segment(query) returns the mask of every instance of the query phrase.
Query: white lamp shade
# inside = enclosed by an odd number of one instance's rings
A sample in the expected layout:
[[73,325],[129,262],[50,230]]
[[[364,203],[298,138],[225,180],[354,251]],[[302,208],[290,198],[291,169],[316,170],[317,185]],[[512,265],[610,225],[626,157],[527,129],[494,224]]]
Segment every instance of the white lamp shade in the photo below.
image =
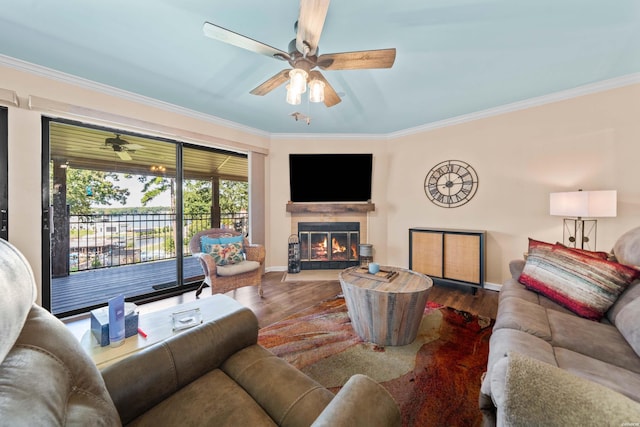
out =
[[550,215],[558,216],[571,217],[591,218],[600,217],[615,217],[617,214],[617,191],[613,190],[605,191],[583,191],[550,193]]

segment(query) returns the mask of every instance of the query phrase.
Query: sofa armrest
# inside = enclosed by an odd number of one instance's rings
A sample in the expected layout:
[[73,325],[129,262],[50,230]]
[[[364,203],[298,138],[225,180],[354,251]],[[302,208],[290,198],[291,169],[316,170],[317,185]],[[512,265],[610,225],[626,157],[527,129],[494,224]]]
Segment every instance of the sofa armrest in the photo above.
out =
[[510,261],[509,266],[510,272],[512,276],[513,279],[518,280],[524,268],[525,264],[525,260],[519,259],[514,260]]
[[258,321],[253,312],[228,296],[214,295],[216,318],[157,343],[114,364],[104,368],[101,372],[108,390],[120,415],[123,424],[127,424],[189,383],[218,367],[233,354],[257,343]]
[[498,410],[498,423],[506,426],[519,425],[536,425],[557,426],[580,425],[616,425],[635,424],[640,422],[640,403],[599,384],[577,376],[562,369],[515,352],[510,352],[507,357],[496,363],[492,376],[503,376],[502,380],[492,377],[492,390],[493,398]]
[[311,426],[314,427],[356,427],[401,426],[401,417],[399,409],[395,401],[385,388],[365,375],[358,374],[351,377]]

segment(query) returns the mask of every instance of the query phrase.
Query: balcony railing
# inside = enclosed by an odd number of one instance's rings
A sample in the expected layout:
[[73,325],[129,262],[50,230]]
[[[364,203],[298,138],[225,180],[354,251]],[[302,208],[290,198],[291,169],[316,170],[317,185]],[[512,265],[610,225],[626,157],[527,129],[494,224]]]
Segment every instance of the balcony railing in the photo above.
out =
[[[83,215],[70,217],[69,226],[69,272],[96,269],[176,258],[175,237],[176,214],[162,214]],[[211,227],[211,215],[206,215],[184,216],[182,253],[186,256],[190,254],[188,247],[189,239],[197,232]],[[239,231],[246,235],[248,230],[248,213],[222,213],[221,218],[221,227]]]

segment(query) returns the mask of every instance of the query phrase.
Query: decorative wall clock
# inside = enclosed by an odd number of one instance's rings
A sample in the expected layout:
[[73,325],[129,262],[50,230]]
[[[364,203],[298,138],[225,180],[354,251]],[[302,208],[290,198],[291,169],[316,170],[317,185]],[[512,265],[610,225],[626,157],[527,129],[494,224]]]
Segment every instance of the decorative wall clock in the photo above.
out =
[[478,185],[478,177],[476,171],[466,162],[455,160],[448,160],[435,165],[428,173],[424,181],[425,193],[431,202],[439,206],[447,208],[453,208],[461,206],[471,200],[477,191]]

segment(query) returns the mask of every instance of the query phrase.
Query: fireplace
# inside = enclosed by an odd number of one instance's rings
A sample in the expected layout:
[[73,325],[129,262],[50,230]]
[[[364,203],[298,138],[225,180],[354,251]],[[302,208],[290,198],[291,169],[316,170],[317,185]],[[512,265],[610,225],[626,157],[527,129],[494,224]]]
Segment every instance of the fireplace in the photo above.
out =
[[298,233],[300,245],[301,261],[301,269],[311,270],[318,269],[342,269],[359,264],[358,257],[358,251],[360,239],[360,222],[298,222]]

